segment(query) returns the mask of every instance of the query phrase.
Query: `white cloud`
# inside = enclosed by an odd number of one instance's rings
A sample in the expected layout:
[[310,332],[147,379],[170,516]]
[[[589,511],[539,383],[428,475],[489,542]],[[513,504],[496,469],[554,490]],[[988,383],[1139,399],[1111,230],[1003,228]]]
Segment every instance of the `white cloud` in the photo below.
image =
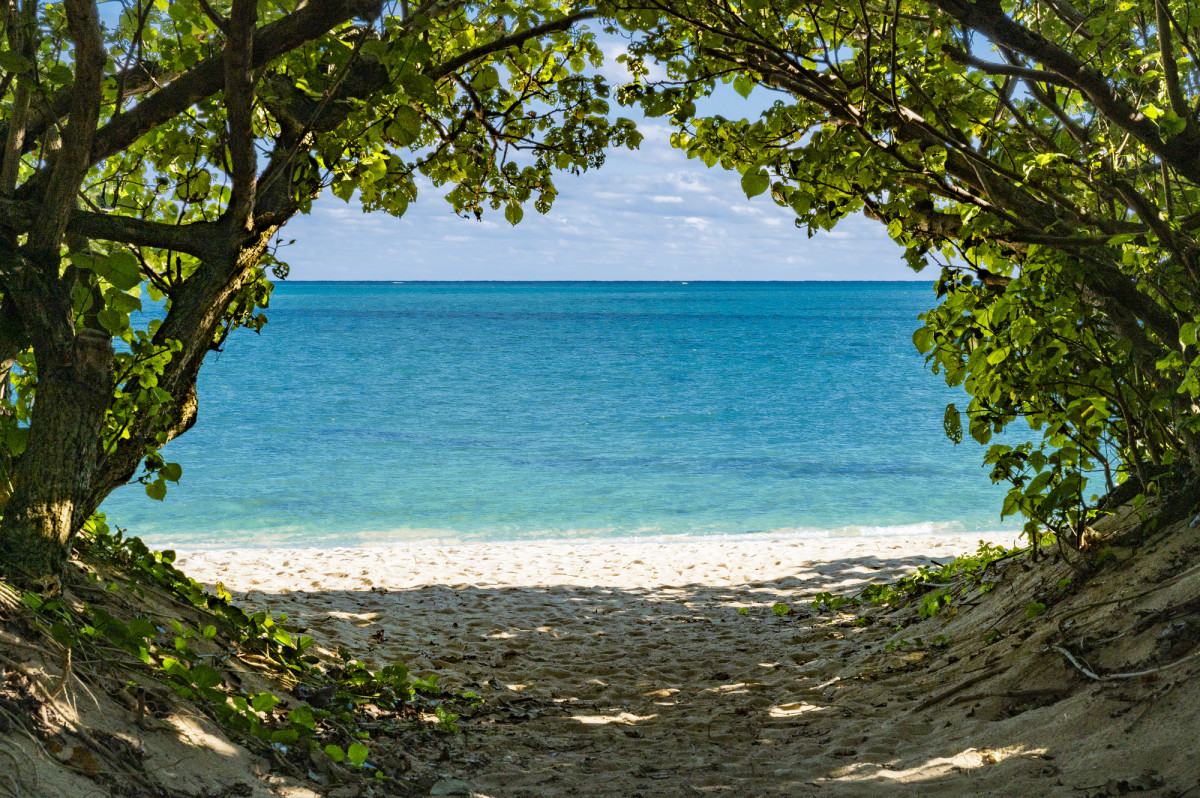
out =
[[556,175],[559,197],[546,217],[527,207],[524,220],[514,228],[503,219],[502,212],[486,209],[482,222],[456,217],[437,190],[421,179],[421,195],[401,220],[381,214],[363,215],[357,202],[348,205],[328,194],[315,201],[312,215],[294,220],[285,235],[298,243],[284,251],[295,279],[368,279],[391,280],[458,279],[911,279],[915,276],[902,265],[899,249],[887,239],[882,226],[857,216],[844,220],[834,233],[821,233],[811,239],[793,227],[791,211],[776,206],[766,195],[746,200],[737,174],[709,168],[669,147],[669,128],[653,120],[643,125],[648,138],[643,152],[612,152],[603,168],[578,176]]

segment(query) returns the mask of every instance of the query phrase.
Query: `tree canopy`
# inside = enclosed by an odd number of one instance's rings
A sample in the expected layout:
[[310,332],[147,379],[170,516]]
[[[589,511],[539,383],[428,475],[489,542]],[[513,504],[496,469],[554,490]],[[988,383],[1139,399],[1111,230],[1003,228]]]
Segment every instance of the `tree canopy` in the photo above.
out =
[[[61,5],[13,0],[0,16],[0,142],[0,294],[0,373],[5,389],[0,411],[0,567],[14,577],[35,578],[54,573],[65,560],[70,541],[109,492],[136,477],[158,499],[181,472],[157,450],[195,423],[196,379],[204,357],[238,327],[261,328],[275,277],[286,276],[279,229],[326,188],[345,200],[357,193],[364,208],[400,215],[416,196],[419,177],[446,188],[455,211],[478,216],[490,207],[516,224],[528,202],[544,213],[555,199],[554,173],[599,166],[606,147],[637,144],[633,123],[610,114],[605,82],[593,73],[601,54],[592,34],[579,28],[596,10],[554,0],[513,3],[436,0],[379,4],[370,0],[124,0],[104,25],[94,0],[65,0]],[[143,329],[130,322],[147,299],[162,312]]]
[[[988,449],[993,478],[1012,483],[1003,511],[1027,515],[1030,533],[1043,525],[1081,535],[1089,501],[1120,486],[1131,498],[1188,478],[1200,464],[1200,351],[1197,346],[1200,305],[1200,75],[1194,56],[1200,37],[1200,12],[1181,0],[1091,3],[1062,0],[761,0],[638,0],[623,4],[618,18],[633,35],[629,63],[642,77],[621,95],[675,124],[674,145],[708,164],[738,169],[747,195],[769,192],[811,234],[858,212],[884,223],[914,269],[937,263],[939,303],[925,315],[913,341],[950,384],[963,384],[970,396],[965,430]],[[696,101],[721,81],[746,96],[755,88],[776,98],[755,122],[696,116]],[[1019,418],[1042,434],[1036,443],[1009,445],[991,439]],[[954,404],[945,413],[947,435],[961,441],[964,421]],[[665,67],[666,79],[650,79],[651,64]]]

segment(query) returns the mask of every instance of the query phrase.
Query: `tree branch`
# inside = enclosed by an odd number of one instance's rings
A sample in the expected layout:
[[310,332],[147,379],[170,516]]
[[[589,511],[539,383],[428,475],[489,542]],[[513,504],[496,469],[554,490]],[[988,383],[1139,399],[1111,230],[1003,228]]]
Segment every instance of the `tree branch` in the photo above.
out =
[[[92,142],[89,167],[123,150],[142,136],[202,100],[222,90],[224,83],[224,53],[203,60],[128,111],[111,120],[96,132]],[[356,16],[368,13],[378,7],[378,0],[311,0],[298,10],[257,30],[255,34],[251,67],[257,69],[283,54],[314,40]],[[44,170],[24,183],[16,195],[23,199],[37,198],[47,187],[51,177]]]
[[996,44],[1022,54],[1073,83],[1103,117],[1141,142],[1147,149],[1167,162],[1180,174],[1200,184],[1200,147],[1195,140],[1195,126],[1190,124],[1184,134],[1164,140],[1157,124],[1145,116],[1114,88],[1102,73],[1077,58],[1061,46],[1018,24],[1004,14],[998,0],[930,0],[933,5],[957,20],[963,25],[982,34]]
[[[196,222],[180,225],[160,223],[126,215],[101,213],[76,209],[72,214],[66,228],[67,232],[79,234],[87,238],[187,253],[202,258],[212,257],[221,247],[220,233],[226,229],[218,222]],[[36,215],[35,204],[10,200],[0,199],[0,212],[14,231],[23,232],[30,228]]]
[[225,49],[224,78],[224,99],[227,112],[228,140],[231,162],[232,191],[227,211],[228,221],[232,229],[243,230],[251,225],[256,190],[257,162],[253,124],[253,108],[255,88],[255,77],[251,66],[255,27],[257,22],[257,0],[233,0]]
[[[76,78],[72,91],[71,108],[61,147],[53,161],[50,183],[47,187],[36,222],[30,232],[27,246],[35,253],[56,253],[90,164],[89,155],[98,119],[102,96],[103,70],[107,57],[103,42],[96,5],[92,0],[64,0],[64,7],[71,36],[75,45],[74,55]],[[53,262],[57,270],[57,257]]]
[[1060,75],[1051,72],[1023,67],[990,62],[968,54],[962,50],[951,45],[943,45],[942,49],[954,62],[977,69],[989,75],[1011,76],[1028,81],[1058,85],[1073,89],[1078,89],[1075,83]]
[[[27,137],[31,96],[28,75],[23,73],[17,77],[13,95],[10,125],[3,132],[4,149],[0,156],[0,195],[10,196],[15,188],[19,173],[20,163]],[[11,49],[32,62],[34,47],[33,36],[36,30],[36,0],[26,0],[18,13],[14,7],[10,18],[5,21]]]
[[[49,130],[63,121],[70,112],[73,94],[73,83],[63,87],[51,97],[31,104],[28,121],[26,125],[22,152],[26,154],[32,151],[41,137]],[[122,101],[145,93],[159,86],[162,81],[169,80],[174,77],[152,62],[134,65],[112,77],[119,88],[118,108]],[[6,139],[9,134],[10,125],[0,124],[0,139]]]
[[440,64],[426,73],[430,77],[436,80],[443,78],[463,67],[489,55],[521,44],[525,42],[549,33],[567,30],[579,22],[596,17],[598,13],[594,8],[569,14],[565,17],[507,35],[463,53],[458,56]]
[[1157,33],[1159,42],[1160,60],[1169,102],[1173,111],[1182,119],[1189,120],[1190,110],[1181,88],[1173,43],[1171,23],[1165,0],[1154,0],[1155,4]]

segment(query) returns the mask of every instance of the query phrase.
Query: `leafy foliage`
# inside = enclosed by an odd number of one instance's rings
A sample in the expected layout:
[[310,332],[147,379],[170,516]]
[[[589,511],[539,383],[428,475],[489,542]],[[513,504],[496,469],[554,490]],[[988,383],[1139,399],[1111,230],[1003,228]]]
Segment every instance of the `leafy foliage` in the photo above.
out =
[[[311,653],[313,639],[285,630],[286,616],[242,611],[223,590],[214,595],[173,566],[174,552],[151,552],[140,539],[110,528],[102,514],[88,520],[81,548],[86,562],[114,567],[115,581],[103,582],[97,570],[89,574],[108,593],[166,591],[198,613],[199,625],[145,611],[125,620],[89,602],[75,608],[61,595],[46,596],[27,590],[23,597],[38,626],[63,649],[80,652],[74,659],[99,667],[107,663],[118,665],[127,687],[137,691],[141,683],[166,682],[182,699],[193,702],[243,742],[304,773],[311,767],[311,758],[323,754],[332,764],[384,779],[380,766],[370,764],[370,738],[377,733],[390,733],[401,725],[423,729],[422,714],[433,714],[441,731],[454,734],[459,717],[451,707],[477,705],[483,700],[473,694],[457,696],[441,690],[434,675],[417,680],[403,664],[391,664],[374,672],[343,648],[333,663]],[[245,691],[238,676],[249,667],[263,671],[290,686],[292,695]]]
[[[882,223],[914,269],[938,264],[937,306],[924,314],[913,342],[950,385],[963,385],[971,399],[965,411],[947,407],[945,431],[957,443],[965,432],[985,446],[993,478],[1011,485],[1002,513],[1025,515],[1032,542],[1039,526],[1081,535],[1091,500],[1129,481],[1138,493],[1153,492],[1166,472],[1185,477],[1200,466],[1200,349],[1200,68],[1195,61],[1197,9],[1177,0],[1086,5],[1022,0],[919,0],[692,2],[636,0],[621,4],[616,18],[633,33],[628,63],[640,76],[619,95],[676,126],[673,145],[709,165],[739,170],[747,197],[766,193],[796,214],[796,225],[811,235],[859,212]],[[696,99],[724,81],[740,93],[775,99],[756,121],[696,116]],[[1018,419],[1040,434],[1040,441],[1012,447],[993,438]],[[665,69],[666,79],[650,79],[654,62]]]
[[916,601],[918,618],[933,617],[965,596],[989,592],[995,584],[985,578],[993,566],[1027,552],[1028,548],[1008,548],[981,540],[975,554],[965,554],[942,565],[922,565],[915,572],[889,583],[877,583],[868,585],[856,595],[836,595],[826,591],[815,595],[812,605],[817,612],[832,612],[851,611],[867,606],[903,607]]

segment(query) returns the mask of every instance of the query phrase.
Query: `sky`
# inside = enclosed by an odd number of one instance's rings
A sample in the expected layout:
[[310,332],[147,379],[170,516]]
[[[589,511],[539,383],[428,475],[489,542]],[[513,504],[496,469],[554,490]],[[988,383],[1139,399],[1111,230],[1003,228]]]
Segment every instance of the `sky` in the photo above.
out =
[[[645,139],[637,151],[611,151],[604,166],[577,176],[562,174],[555,179],[559,194],[549,214],[541,216],[528,204],[523,221],[515,227],[504,221],[502,211],[486,212],[482,220],[459,218],[430,183],[419,184],[419,196],[400,220],[382,213],[364,214],[355,199],[348,204],[327,192],[314,203],[312,214],[291,221],[282,236],[297,242],[278,254],[290,264],[292,280],[934,280],[932,273],[915,274],[902,263],[902,250],[887,237],[883,226],[859,216],[847,218],[834,230],[808,238],[807,230],[795,228],[791,211],[776,206],[767,193],[748,200],[740,186],[740,175],[690,159],[669,145],[670,129],[660,120],[640,118],[632,109],[616,109],[615,113],[635,119]],[[746,99],[727,89],[700,110],[730,116],[753,116],[772,99],[763,88]],[[600,71],[615,85],[628,77],[615,58],[624,47],[617,37],[601,36],[606,62]]]
[[497,211],[485,214],[482,220],[459,218],[429,183],[419,187],[418,199],[400,220],[382,213],[364,214],[355,200],[348,204],[328,193],[315,202],[311,215],[294,219],[282,235],[297,242],[279,253],[291,265],[291,280],[876,280],[933,279],[929,274],[917,276],[903,264],[900,248],[887,238],[884,226],[861,217],[846,218],[835,230],[807,238],[807,230],[795,228],[791,211],[776,206],[766,194],[747,200],[737,174],[709,168],[669,146],[669,129],[652,119],[638,126],[646,137],[638,151],[613,152],[603,167],[579,176],[563,175],[555,179],[560,193],[548,215],[541,216],[528,206],[523,221],[514,227]]

